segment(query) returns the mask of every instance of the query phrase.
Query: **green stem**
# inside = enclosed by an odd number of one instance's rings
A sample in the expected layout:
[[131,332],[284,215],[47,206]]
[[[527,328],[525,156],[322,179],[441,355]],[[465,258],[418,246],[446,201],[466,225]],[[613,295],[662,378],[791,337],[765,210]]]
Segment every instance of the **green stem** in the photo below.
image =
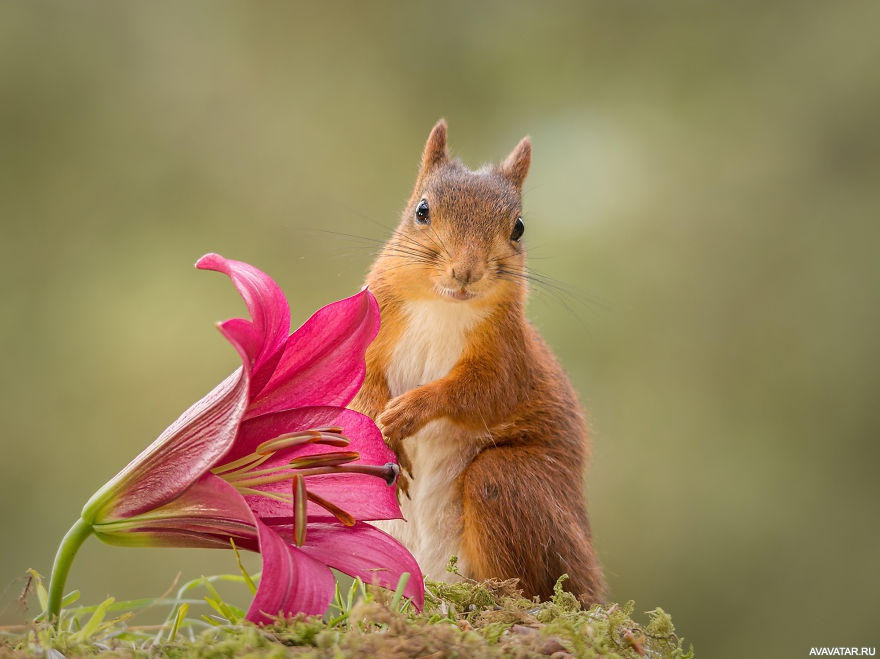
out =
[[62,540],[55,557],[50,578],[47,612],[47,619],[53,624],[57,624],[59,616],[64,586],[74,558],[78,550],[87,537],[92,534],[92,525],[81,518],[70,528]]

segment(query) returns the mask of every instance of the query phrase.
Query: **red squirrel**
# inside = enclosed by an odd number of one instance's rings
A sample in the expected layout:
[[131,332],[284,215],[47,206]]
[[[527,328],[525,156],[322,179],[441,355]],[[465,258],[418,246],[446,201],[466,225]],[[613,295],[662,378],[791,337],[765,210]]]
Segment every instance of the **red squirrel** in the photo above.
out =
[[585,421],[575,392],[552,352],[525,316],[527,290],[521,197],[531,158],[531,140],[524,138],[500,166],[486,166],[473,172],[446,152],[446,123],[441,119],[433,128],[425,146],[415,187],[396,230],[373,264],[366,281],[381,309],[381,330],[367,352],[367,376],[352,407],[374,418],[403,466],[398,488],[405,519],[382,523],[384,528],[411,550],[428,578],[447,580],[457,578],[446,570],[451,555],[457,556],[460,576],[476,579],[517,577],[525,596],[549,597],[559,576],[569,574],[565,587],[587,604],[601,600],[604,590],[602,573],[593,549],[583,487],[589,444]]

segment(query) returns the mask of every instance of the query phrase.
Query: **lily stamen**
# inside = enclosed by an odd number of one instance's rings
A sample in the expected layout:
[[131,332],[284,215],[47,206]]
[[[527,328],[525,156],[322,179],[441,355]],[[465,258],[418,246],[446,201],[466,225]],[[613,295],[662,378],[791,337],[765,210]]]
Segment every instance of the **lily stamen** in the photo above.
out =
[[360,458],[360,454],[356,452],[334,452],[325,454],[312,455],[293,459],[287,464],[256,471],[242,470],[220,475],[228,482],[236,487],[249,487],[287,481],[295,476],[291,471],[304,471],[313,468],[337,468]]
[[220,475],[225,473],[242,469],[247,470],[265,461],[270,455],[262,456],[255,453],[251,453],[234,461],[212,469],[211,474]]
[[[338,447],[347,447],[350,443],[350,439],[341,434],[343,429],[338,426],[330,426],[302,431],[286,433],[258,445],[255,452],[223,465],[214,468],[210,471],[216,475],[236,473],[273,473],[270,471],[254,472],[253,469],[263,463],[279,450],[303,444],[314,443]],[[278,470],[273,468],[272,472]]]
[[[232,483],[261,476],[296,470],[305,470],[314,467],[322,467],[338,465],[343,465],[359,458],[359,454],[355,452],[337,452],[320,455],[306,456],[292,460],[288,463],[258,470],[252,470],[247,467],[223,474],[219,474],[226,481]],[[254,464],[255,467],[270,456],[266,456]]]
[[290,471],[293,470],[289,464],[283,464],[272,467],[253,471],[247,470],[239,470],[235,472],[226,474],[221,476],[228,482],[235,484],[235,482],[256,477]]
[[360,454],[352,450],[347,452],[335,452],[305,456],[293,459],[289,463],[290,469],[304,469],[316,467],[333,466],[339,466],[359,459]]
[[354,526],[355,520],[352,515],[342,509],[331,502],[312,492],[308,492],[307,496],[309,500],[328,511],[340,522],[346,526]]
[[285,434],[262,443],[256,449],[255,453],[261,455],[272,454],[285,448],[311,443],[317,443],[341,447],[347,446],[351,443],[348,438],[336,431],[341,429],[335,427],[331,428],[313,429],[310,430]]
[[322,433],[318,430],[308,430],[283,434],[270,440],[265,441],[257,446],[255,453],[261,455],[272,454],[282,449],[312,442],[320,438]]
[[[296,474],[288,472],[286,469],[285,472],[263,476],[234,479],[228,481],[237,489],[248,488],[252,488],[256,486],[266,485],[290,481]],[[257,492],[262,494],[262,491]]]
[[393,463],[387,463],[383,466],[373,465],[342,465],[334,467],[319,467],[302,470],[298,473],[304,477],[309,476],[314,476],[338,473],[358,473],[381,478],[386,484],[390,486],[394,484],[399,474],[399,468],[397,464]]
[[259,490],[248,487],[240,487],[236,486],[237,491],[242,495],[255,496],[261,496],[288,504],[292,504],[293,502],[291,495],[274,492]]
[[307,527],[307,501],[308,493],[305,484],[305,479],[300,475],[295,475],[292,480],[292,490],[294,519],[293,536],[294,541],[297,546],[301,546],[305,543]]
[[329,433],[340,434],[343,432],[343,428],[340,426],[330,426],[326,427],[322,427],[314,429],[317,432],[322,433]]
[[350,443],[350,439],[340,433],[322,432],[320,439],[315,441],[315,443],[339,447],[347,447]]

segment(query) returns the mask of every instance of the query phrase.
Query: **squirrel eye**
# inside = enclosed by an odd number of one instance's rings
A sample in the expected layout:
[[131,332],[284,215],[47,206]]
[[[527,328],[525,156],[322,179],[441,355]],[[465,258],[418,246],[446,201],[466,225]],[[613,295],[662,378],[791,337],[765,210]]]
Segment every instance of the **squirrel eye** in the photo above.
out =
[[417,206],[415,214],[416,220],[419,224],[430,224],[429,213],[429,207],[428,202],[424,199],[422,199]]
[[515,242],[519,241],[522,236],[524,232],[524,224],[521,217],[517,217],[510,237],[511,241]]

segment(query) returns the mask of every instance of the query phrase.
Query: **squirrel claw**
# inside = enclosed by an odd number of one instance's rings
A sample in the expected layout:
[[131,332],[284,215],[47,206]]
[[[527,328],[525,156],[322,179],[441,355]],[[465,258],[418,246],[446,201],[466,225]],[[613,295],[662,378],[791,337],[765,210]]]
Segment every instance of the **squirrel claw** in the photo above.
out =
[[397,493],[398,501],[399,503],[401,494],[405,495],[407,499],[411,499],[410,488],[410,479],[402,473],[398,476],[397,485]]
[[401,445],[396,452],[399,466],[404,470],[409,480],[414,478],[411,460],[403,447]]
[[398,477],[399,480],[404,474],[410,479],[413,479],[413,469],[411,461],[408,454],[402,444],[402,441],[394,441],[386,440],[389,446],[396,455],[401,473]]
[[394,453],[397,458],[398,464],[401,470],[398,476],[398,482],[404,492],[408,494],[408,481],[414,478],[412,463],[402,443],[402,439],[396,439],[390,436],[381,420],[377,418],[376,423],[382,434],[386,444]]

